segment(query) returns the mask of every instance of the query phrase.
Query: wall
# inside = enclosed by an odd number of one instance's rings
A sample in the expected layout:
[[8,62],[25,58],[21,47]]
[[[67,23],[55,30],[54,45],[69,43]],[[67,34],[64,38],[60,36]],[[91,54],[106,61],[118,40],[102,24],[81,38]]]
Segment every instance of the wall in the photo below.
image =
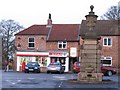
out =
[[[120,58],[118,51],[119,51],[120,53],[120,47],[119,46],[120,44],[120,35],[119,37],[117,36],[101,36],[101,40],[99,40],[101,47],[102,45],[101,55],[105,56],[103,57],[107,56],[111,56],[112,58],[112,65],[113,67],[117,67],[118,65],[118,55]],[[103,46],[103,38],[112,38],[112,46]],[[80,45],[82,45],[84,43],[82,39],[80,37]],[[119,40],[119,44],[118,45],[118,40]],[[119,48],[119,50],[118,50],[118,46]],[[120,66],[120,65],[119,64],[119,66]],[[118,39],[118,38],[119,38],[119,39]]]
[[47,42],[47,50],[63,50],[61,51],[68,50],[66,51],[70,52],[70,48],[73,47],[77,47],[77,51],[79,47],[78,42],[67,42],[67,49],[58,49],[58,42]]
[[[119,47],[118,42],[118,37],[116,36],[105,36],[103,37],[102,35],[100,43],[102,46],[102,55],[105,56],[112,56],[112,65],[113,67],[117,67],[118,65],[118,45]],[[112,38],[112,46],[103,46],[103,38]]]
[[[39,50],[43,51],[46,50],[46,36],[42,35],[30,35],[32,36],[28,35],[30,36],[26,35],[21,35],[23,36],[17,36],[16,35],[15,42],[16,40],[15,45],[16,46],[17,48],[17,50]],[[28,37],[34,37],[35,39],[35,47],[33,48],[28,48]],[[17,47],[17,46],[18,46],[19,43],[21,46],[21,47]],[[21,38],[19,39],[18,37],[19,37]]]

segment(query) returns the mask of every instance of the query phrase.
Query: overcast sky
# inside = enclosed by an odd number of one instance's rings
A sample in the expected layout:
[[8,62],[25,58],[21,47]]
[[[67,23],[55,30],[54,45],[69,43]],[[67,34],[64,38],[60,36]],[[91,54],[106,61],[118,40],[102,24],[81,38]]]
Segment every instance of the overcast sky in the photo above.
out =
[[26,28],[34,24],[46,24],[47,22],[48,16],[50,12],[51,14],[53,23],[56,24],[80,24],[82,19],[85,19],[85,15],[87,15],[90,10],[90,5],[94,5],[94,10],[95,14],[99,16],[98,20],[99,18],[100,20],[100,16],[102,16],[108,9],[109,8],[114,5],[118,5],[118,3],[120,0],[0,0],[0,22],[2,19],[9,20],[7,19],[12,19],[18,22]]

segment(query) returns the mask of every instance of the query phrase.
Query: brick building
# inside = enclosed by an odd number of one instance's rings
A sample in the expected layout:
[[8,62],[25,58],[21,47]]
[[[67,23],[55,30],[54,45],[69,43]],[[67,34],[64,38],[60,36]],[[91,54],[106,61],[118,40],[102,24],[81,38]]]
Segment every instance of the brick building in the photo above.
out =
[[[15,37],[16,53],[16,61],[17,59],[16,65],[17,63],[16,70],[19,71],[20,71],[21,67],[23,61],[27,62],[25,63],[32,61],[37,61],[40,65],[41,67],[45,67],[51,62],[60,61],[65,68],[65,72],[72,70],[72,66],[75,61],[80,61],[80,46],[83,42],[82,43],[81,35],[84,35],[87,30],[85,23],[87,21],[83,20],[81,24],[52,24],[51,15],[49,14],[48,22],[47,25],[34,25],[16,34]],[[118,66],[118,49],[119,43],[118,45],[118,40],[120,40],[120,36],[118,36],[118,30],[113,23],[113,21],[105,20],[98,20],[95,30],[97,33],[101,35],[101,38],[100,43],[102,47],[101,56],[101,60],[105,66]]]
[[[101,40],[99,42],[102,47],[101,54],[101,63],[102,61],[103,65],[108,66],[118,67],[118,66],[120,67],[119,61],[117,60],[119,60],[119,56],[120,48],[119,49],[120,41],[120,35],[119,37],[120,33],[118,29],[118,26],[117,21],[107,20],[98,20],[96,25],[94,29],[94,30],[97,34],[101,36]],[[81,24],[80,35],[84,35],[87,30],[88,30],[86,26],[86,22],[84,19]]]

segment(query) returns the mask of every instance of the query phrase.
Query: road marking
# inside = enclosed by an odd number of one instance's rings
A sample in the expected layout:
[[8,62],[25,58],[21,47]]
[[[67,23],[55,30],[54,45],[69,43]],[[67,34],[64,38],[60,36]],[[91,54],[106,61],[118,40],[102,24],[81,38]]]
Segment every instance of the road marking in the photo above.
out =
[[17,84],[9,80],[5,80],[8,82],[14,85]]
[[14,85],[17,84],[13,82],[12,84]]
[[17,80],[17,82],[14,82],[10,80],[5,80],[8,82],[14,85],[21,81],[22,80]]
[[61,80],[66,80],[66,77],[64,76],[53,76],[53,78]]
[[27,78],[30,79],[36,79],[34,78]]
[[17,80],[19,82],[22,80]]
[[62,86],[63,82],[64,81],[62,81],[59,86],[60,88]]

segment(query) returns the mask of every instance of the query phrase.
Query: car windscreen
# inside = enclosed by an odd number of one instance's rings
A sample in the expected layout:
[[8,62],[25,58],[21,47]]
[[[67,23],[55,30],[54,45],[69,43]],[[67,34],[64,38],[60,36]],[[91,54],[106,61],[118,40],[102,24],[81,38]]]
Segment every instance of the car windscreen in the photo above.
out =
[[28,63],[27,66],[38,66],[38,64],[36,63]]
[[61,64],[59,63],[50,63],[50,65],[56,65],[56,66]]
[[78,66],[80,66],[80,63],[75,64]]

